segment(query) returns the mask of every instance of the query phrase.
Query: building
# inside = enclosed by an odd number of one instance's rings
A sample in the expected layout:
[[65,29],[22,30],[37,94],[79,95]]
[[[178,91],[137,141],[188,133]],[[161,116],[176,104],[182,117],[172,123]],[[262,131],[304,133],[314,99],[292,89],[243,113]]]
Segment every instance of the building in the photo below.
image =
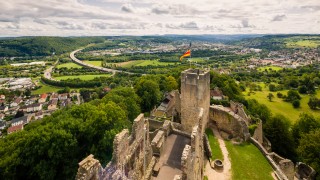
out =
[[43,103],[46,102],[48,95],[46,94],[41,94],[40,99],[38,101],[39,103]]
[[5,95],[0,95],[0,99],[3,100],[5,99]]
[[48,110],[53,110],[57,109],[57,105],[58,101],[57,99],[52,99],[51,101],[50,99],[48,106]]
[[34,112],[42,110],[42,104],[38,103],[34,104],[33,104],[21,107],[20,109],[24,111],[24,112],[31,113],[29,112]]
[[5,118],[5,114],[1,113],[0,116],[0,121],[1,121]]
[[222,91],[217,87],[216,87],[212,90],[210,90],[210,97],[215,100],[223,100],[224,98]]
[[38,111],[37,113],[36,111],[34,118],[35,116],[35,120],[42,119],[43,117],[44,116],[42,111]]
[[68,93],[63,93],[65,94],[60,94],[59,93],[58,98],[61,102],[61,100],[65,100],[68,99]]
[[22,130],[23,130],[23,126],[25,125],[21,124],[20,125],[14,126],[8,128],[7,133],[10,134],[14,132],[16,132]]
[[53,93],[52,93],[50,97],[50,100],[56,99],[57,101],[59,96],[57,95],[59,94]]
[[8,106],[0,106],[0,112],[4,113],[8,111]]
[[15,107],[19,105],[22,101],[22,99],[23,98],[20,97],[16,98],[12,103],[11,101],[10,107]]
[[62,100],[60,102],[60,106],[61,108],[71,106],[72,104],[72,102],[70,98],[66,98],[68,99]]
[[30,121],[29,120],[28,116],[21,116],[23,117],[16,118],[10,121],[11,123],[11,127],[20,125],[21,124],[26,124]]
[[6,122],[4,121],[0,121],[0,130],[1,130],[5,129],[6,126]]

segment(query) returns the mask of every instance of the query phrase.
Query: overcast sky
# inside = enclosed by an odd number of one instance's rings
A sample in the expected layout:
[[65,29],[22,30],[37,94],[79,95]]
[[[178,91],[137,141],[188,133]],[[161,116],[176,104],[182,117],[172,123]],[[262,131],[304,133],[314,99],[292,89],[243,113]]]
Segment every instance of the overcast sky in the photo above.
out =
[[103,35],[143,35],[166,34],[266,34],[289,33],[320,33],[320,0],[0,0],[0,36],[26,36],[35,35],[70,36],[88,35],[86,36]]

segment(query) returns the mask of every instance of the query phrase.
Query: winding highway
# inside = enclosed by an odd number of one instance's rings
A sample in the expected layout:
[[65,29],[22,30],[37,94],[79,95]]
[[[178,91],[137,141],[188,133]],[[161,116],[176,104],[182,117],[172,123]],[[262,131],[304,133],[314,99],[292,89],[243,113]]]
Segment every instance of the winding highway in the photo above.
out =
[[90,64],[84,63],[84,62],[80,60],[75,57],[75,53],[76,53],[82,50],[83,49],[78,49],[70,53],[70,57],[75,63],[80,65],[83,66],[95,69],[106,72],[112,73],[113,76],[116,72],[123,73],[132,74],[136,74],[134,73],[124,71],[111,69],[102,67],[95,66]]

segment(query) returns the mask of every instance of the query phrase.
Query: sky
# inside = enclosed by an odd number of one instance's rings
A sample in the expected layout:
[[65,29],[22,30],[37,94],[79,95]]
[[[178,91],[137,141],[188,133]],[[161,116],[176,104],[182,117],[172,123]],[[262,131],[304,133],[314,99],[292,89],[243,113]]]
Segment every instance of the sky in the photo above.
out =
[[289,34],[293,33],[310,34],[320,34],[320,0],[2,0],[0,3],[0,36],[87,36],[110,35],[152,35],[175,34]]

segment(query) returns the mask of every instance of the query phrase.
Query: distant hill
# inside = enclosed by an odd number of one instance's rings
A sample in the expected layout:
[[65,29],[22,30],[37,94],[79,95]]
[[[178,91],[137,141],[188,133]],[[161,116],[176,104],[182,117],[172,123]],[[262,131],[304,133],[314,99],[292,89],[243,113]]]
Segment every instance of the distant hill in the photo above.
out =
[[250,38],[240,39],[242,40],[232,42],[232,44],[241,45],[245,47],[254,48],[256,48],[268,50],[277,50],[285,48],[315,48],[320,47],[320,35],[311,35],[307,34],[303,35],[297,34],[292,34],[288,35],[267,35],[260,37]]
[[90,43],[97,43],[102,42],[106,39],[102,37],[19,37],[17,38],[4,38],[0,39],[0,57],[14,57],[37,56],[47,56],[53,53],[58,54],[58,55],[64,53],[69,52],[75,49],[86,45]]

